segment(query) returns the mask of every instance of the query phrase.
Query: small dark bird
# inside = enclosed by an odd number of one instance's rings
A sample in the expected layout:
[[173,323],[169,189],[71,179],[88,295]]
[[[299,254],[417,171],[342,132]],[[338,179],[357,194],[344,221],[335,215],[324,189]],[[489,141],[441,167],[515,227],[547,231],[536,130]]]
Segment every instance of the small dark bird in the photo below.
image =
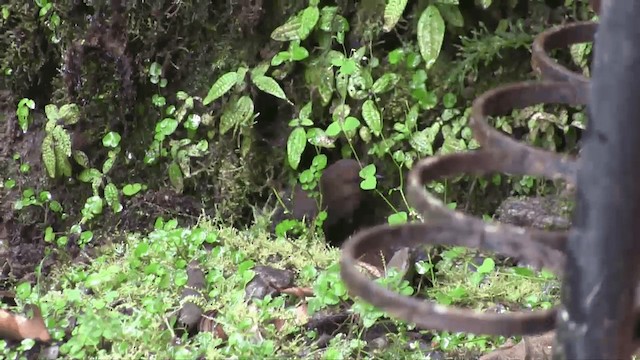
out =
[[[369,207],[370,195],[360,188],[361,179],[359,175],[360,167],[357,161],[350,159],[343,159],[336,162],[325,169],[321,177],[319,186],[322,197],[321,209],[327,210],[327,217],[322,226],[328,243],[338,246],[352,234],[361,227],[369,224],[373,210]],[[300,186],[296,185],[292,193],[290,200],[285,202],[291,213],[289,217],[300,220],[304,218],[309,219],[315,218],[319,211],[316,201],[307,194]],[[272,228],[287,217],[284,213],[284,209],[279,209],[273,219]]]

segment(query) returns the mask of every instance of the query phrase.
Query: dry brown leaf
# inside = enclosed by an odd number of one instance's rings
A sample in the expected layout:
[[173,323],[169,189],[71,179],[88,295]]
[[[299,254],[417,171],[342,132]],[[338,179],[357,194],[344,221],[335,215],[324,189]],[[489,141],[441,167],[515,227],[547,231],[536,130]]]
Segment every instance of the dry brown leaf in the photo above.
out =
[[539,360],[551,359],[551,354],[555,336],[555,331],[551,331],[537,336],[524,337],[522,341],[517,344],[511,339],[501,347],[490,353],[482,356],[479,360],[523,360],[532,359]]
[[219,313],[215,310],[209,310],[203,314],[200,320],[198,330],[201,332],[209,332],[213,334],[213,336],[221,339],[224,341],[226,341],[228,337],[222,326],[217,322],[216,317]]
[[289,287],[291,288],[280,289],[279,291],[282,293],[302,298],[313,296],[314,296],[313,289],[306,287]]
[[296,321],[298,325],[306,324],[309,320],[307,304],[308,303],[304,302],[297,307],[295,312],[296,316]]

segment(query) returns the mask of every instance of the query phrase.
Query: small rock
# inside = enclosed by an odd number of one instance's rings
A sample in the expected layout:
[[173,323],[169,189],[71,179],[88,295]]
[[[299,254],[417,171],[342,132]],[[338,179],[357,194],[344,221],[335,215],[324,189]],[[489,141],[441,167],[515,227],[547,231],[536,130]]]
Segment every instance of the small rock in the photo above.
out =
[[445,360],[447,359],[442,351],[431,351],[430,352],[426,354],[426,360]]
[[246,286],[245,293],[247,299],[253,298],[262,299],[267,295],[271,295],[273,296],[278,293],[280,289],[288,288],[293,285],[294,275],[292,271],[276,269],[268,266],[256,266],[254,270],[256,274],[252,281]]
[[565,196],[549,196],[545,197],[512,197],[508,198],[500,205],[496,211],[497,218],[500,222],[523,227],[527,227],[550,230],[566,230],[570,228],[571,224],[570,217],[572,200]]
[[388,345],[388,340],[386,336],[380,336],[369,341],[368,344],[369,349],[374,350],[378,350],[385,349]]
[[53,345],[45,348],[41,351],[40,356],[41,359],[50,360],[54,360],[58,358],[59,356],[60,350],[58,345]]

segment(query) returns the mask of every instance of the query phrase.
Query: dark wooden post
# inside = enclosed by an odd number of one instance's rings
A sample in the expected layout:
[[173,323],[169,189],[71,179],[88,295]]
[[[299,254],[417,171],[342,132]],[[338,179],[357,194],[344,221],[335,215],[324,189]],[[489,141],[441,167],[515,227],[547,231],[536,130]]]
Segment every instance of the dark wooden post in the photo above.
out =
[[615,0],[602,9],[601,21],[594,45],[595,53],[589,108],[590,116],[578,176],[578,191],[574,227],[569,239],[567,264],[562,296],[563,308],[559,314],[558,341],[554,359],[629,359],[633,350],[631,341],[634,328],[634,296],[640,265],[640,27],[640,0]]

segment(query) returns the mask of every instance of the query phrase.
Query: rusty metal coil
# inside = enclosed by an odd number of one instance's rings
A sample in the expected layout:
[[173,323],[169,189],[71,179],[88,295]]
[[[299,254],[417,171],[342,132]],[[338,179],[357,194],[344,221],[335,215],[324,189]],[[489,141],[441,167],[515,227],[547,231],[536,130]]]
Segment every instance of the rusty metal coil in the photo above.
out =
[[518,258],[534,266],[548,268],[561,276],[564,265],[568,231],[556,232],[527,229],[506,224],[486,223],[479,218],[448,209],[439,199],[425,190],[425,184],[434,180],[464,174],[486,175],[492,173],[503,173],[539,176],[575,184],[577,165],[576,158],[536,148],[511,138],[491,127],[487,121],[489,116],[504,115],[513,110],[541,103],[584,105],[588,101],[589,81],[583,75],[574,73],[555,62],[547,53],[552,49],[593,39],[597,23],[579,23],[551,29],[539,35],[534,44],[532,64],[545,77],[555,81],[524,82],[502,86],[486,92],[474,101],[470,125],[482,149],[476,151],[425,158],[416,163],[409,174],[407,189],[409,203],[425,217],[425,223],[396,226],[380,225],[358,233],[343,244],[341,260],[341,275],[351,295],[359,297],[395,317],[413,323],[422,328],[506,336],[538,334],[555,328],[556,309],[539,311],[492,314],[439,305],[433,302],[402,296],[375,283],[356,269],[357,260],[367,254],[401,246],[414,247],[425,244],[438,244],[464,246],[490,251]]
[[589,90],[589,79],[580,73],[574,72],[561,65],[551,58],[549,52],[554,49],[564,48],[574,44],[593,42],[599,24],[595,22],[578,22],[552,28],[538,35],[534,41],[532,47],[532,56],[531,63],[534,70],[540,74],[546,79],[551,80],[568,82],[574,86],[578,100],[581,104],[586,104]]

